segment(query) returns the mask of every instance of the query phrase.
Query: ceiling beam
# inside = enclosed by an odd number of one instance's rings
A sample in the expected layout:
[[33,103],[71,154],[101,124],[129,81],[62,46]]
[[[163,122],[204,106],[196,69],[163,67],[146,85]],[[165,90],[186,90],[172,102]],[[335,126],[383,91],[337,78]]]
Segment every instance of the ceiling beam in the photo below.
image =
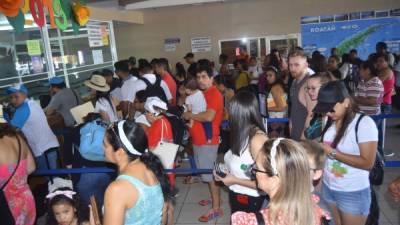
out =
[[[227,0],[149,0],[145,1],[141,1],[134,3],[127,4],[124,9],[130,10],[134,10],[150,8],[156,8],[172,6],[185,5],[197,4],[206,3],[219,2],[223,2]],[[136,0],[131,0],[134,1]]]
[[147,1],[148,0],[118,0],[118,4],[121,6],[125,6],[129,4],[133,4],[135,3]]
[[91,18],[97,20],[101,20],[106,21],[110,20],[126,22],[130,23],[143,24],[144,24],[144,20],[143,13],[138,11],[127,11],[116,9],[109,9],[94,7],[90,7],[91,11]]

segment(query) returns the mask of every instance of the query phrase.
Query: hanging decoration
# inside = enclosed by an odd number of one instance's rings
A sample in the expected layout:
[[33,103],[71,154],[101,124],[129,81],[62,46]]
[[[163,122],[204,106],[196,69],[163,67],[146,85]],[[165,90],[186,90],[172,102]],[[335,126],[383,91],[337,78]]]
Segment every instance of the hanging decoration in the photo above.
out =
[[88,8],[89,7],[83,6],[79,3],[74,3],[73,6],[73,10],[75,17],[76,20],[80,26],[84,26],[89,20],[90,12]]
[[[81,0],[0,0],[0,14],[4,14],[7,18],[10,24],[18,34],[23,32],[24,24],[31,24],[34,22],[37,26],[42,27],[45,25],[45,11],[48,11],[50,26],[53,28],[58,28],[61,30],[67,29],[68,25],[71,24],[75,34],[78,33],[81,26],[85,26],[88,21],[90,16],[90,12],[89,8],[81,3]],[[25,14],[30,12],[32,15],[33,21],[25,21]]]
[[14,17],[18,16],[23,0],[0,0],[0,13],[1,13],[8,17]]

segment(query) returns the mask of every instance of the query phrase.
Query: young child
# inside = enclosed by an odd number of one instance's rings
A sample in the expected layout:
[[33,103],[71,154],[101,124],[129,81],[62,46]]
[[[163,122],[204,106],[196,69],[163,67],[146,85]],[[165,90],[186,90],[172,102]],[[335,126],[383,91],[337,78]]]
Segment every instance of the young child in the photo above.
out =
[[[49,185],[49,194],[45,197],[48,201],[48,206],[47,225],[89,225],[89,221],[81,219],[81,214],[79,208],[79,201],[76,193],[72,189],[72,182],[59,178],[55,178],[53,185]],[[63,180],[60,182],[55,180],[57,179]],[[64,185],[60,185],[61,182]]]
[[333,225],[335,224],[333,219],[332,212],[327,202],[322,198],[321,187],[321,178],[323,174],[323,171],[325,163],[326,155],[321,145],[315,141],[307,140],[301,140],[300,143],[306,150],[310,167],[310,173],[312,180],[313,186],[312,195],[319,198],[318,204],[320,208],[324,210],[327,214],[325,218],[329,221],[328,224]]
[[[187,96],[185,102],[186,110],[190,111],[194,114],[198,114],[207,110],[207,104],[204,96],[202,92],[198,88],[197,81],[194,79],[189,79],[185,84],[185,91]],[[205,133],[207,140],[208,143],[211,143],[212,135],[212,123],[210,122],[203,122],[202,124],[204,128]],[[191,127],[193,126],[193,120],[190,120],[188,126]]]

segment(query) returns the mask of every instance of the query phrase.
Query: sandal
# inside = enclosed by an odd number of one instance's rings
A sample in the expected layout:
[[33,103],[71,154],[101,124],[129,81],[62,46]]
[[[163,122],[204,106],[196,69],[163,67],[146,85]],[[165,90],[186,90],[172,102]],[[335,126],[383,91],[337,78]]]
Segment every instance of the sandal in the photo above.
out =
[[202,206],[206,206],[211,204],[212,202],[212,200],[210,199],[204,199],[198,202],[198,204]]
[[219,219],[218,218],[223,216],[223,211],[220,209],[210,209],[207,213],[201,216],[200,216],[198,220],[201,222],[208,222],[215,219]]
[[197,178],[190,176],[188,176],[184,178],[183,183],[184,184],[192,184],[200,182],[196,179]]

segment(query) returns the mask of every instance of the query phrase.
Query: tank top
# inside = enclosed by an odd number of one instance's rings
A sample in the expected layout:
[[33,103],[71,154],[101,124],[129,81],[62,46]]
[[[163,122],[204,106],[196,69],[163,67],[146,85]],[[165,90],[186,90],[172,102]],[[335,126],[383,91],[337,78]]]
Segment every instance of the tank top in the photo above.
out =
[[395,83],[395,77],[393,73],[393,71],[391,71],[391,78],[384,81],[383,82],[384,90],[383,101],[382,103],[386,105],[391,105],[392,103],[392,94]]
[[[280,112],[274,112],[270,111],[268,112],[269,118],[285,118],[287,115],[287,110],[285,109],[284,111]],[[267,100],[267,106],[273,107],[277,105],[276,104],[274,100],[271,91],[268,95]],[[285,92],[285,94],[281,96],[286,103],[287,100],[287,95]]]
[[292,125],[291,134],[291,138],[295,140],[300,140],[304,127],[306,118],[308,113],[306,107],[300,102],[299,97],[300,88],[303,87],[303,86],[308,79],[308,74],[306,74],[304,78],[300,81],[298,83],[295,79],[293,82],[290,89],[290,99],[291,103],[290,112],[290,116]]
[[149,186],[145,184],[139,180],[131,176],[125,175],[118,175],[117,180],[121,179],[126,180],[130,183],[137,189],[139,193],[138,198],[136,203],[133,207],[126,210],[124,224],[127,225],[149,225],[147,224],[157,225],[161,224],[162,215],[162,211],[164,203],[163,195],[160,183],[153,186]]

